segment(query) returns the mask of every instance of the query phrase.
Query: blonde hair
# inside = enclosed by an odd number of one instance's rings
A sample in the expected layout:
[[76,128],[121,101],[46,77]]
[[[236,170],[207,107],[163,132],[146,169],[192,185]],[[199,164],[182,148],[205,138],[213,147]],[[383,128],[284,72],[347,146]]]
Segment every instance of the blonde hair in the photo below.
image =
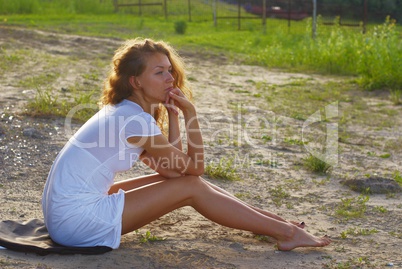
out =
[[[179,88],[185,94],[187,98],[192,99],[192,92],[189,88],[184,69],[184,62],[175,49],[168,44],[162,41],[154,41],[151,39],[136,38],[136,39],[127,40],[121,47],[117,49],[113,58],[109,75],[105,82],[101,99],[101,105],[113,104],[117,104],[132,95],[133,88],[128,80],[132,76],[139,76],[144,72],[147,62],[148,57],[156,53],[161,53],[167,56],[172,66],[172,75],[174,79],[173,86]],[[166,134],[167,112],[164,106],[161,103],[154,116],[161,130]]]

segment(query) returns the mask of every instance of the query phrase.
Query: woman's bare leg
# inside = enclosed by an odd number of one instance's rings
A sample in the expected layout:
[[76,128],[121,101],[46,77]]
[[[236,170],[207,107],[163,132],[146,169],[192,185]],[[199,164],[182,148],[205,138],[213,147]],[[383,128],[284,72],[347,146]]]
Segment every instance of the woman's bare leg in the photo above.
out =
[[[243,203],[251,208],[264,215],[284,222],[288,222],[288,221],[275,214],[270,212],[256,207],[248,204],[243,201],[232,194],[209,182],[205,180],[205,182],[211,186],[211,187],[220,192],[233,198],[233,199],[237,199],[238,201]],[[303,222],[289,221],[289,223],[293,224],[299,227],[299,228],[303,228],[305,227],[305,223]]]
[[129,179],[116,182],[113,184],[109,191],[109,194],[116,193],[117,193],[119,189],[121,189],[125,191],[128,191],[136,189],[144,186],[156,183],[166,180],[166,178],[162,177],[158,174],[150,174],[152,175],[147,175]]
[[187,176],[164,180],[162,176],[153,175],[152,180],[157,183],[148,185],[126,192],[125,199],[125,206],[123,211],[122,226],[122,234],[133,231],[170,212],[178,208],[185,206],[191,206],[207,218],[219,224],[229,227],[249,231],[274,237],[278,242],[278,247],[283,250],[290,250],[297,247],[304,246],[309,246],[316,247],[328,245],[331,241],[327,238],[318,238],[293,225],[264,215],[260,213],[241,202],[216,190],[199,177]]
[[[110,189],[109,193],[114,193],[121,189],[127,191],[131,190],[151,184],[156,183],[167,179],[161,177],[159,174],[151,174],[153,175],[148,175],[130,179],[117,182]],[[205,183],[206,183],[217,191],[241,202],[262,214],[280,221],[289,222],[275,214],[270,212],[253,206],[246,203],[232,194],[217,186],[209,182],[204,179]],[[300,228],[305,228],[305,222],[288,221]]]

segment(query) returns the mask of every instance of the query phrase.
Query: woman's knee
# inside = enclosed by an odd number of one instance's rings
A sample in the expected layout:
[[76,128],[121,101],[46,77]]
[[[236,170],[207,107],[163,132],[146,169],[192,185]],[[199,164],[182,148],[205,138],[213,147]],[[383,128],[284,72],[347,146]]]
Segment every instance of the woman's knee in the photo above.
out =
[[207,183],[200,177],[198,176],[185,176],[182,178],[184,185],[181,186],[185,188],[180,190],[183,192],[187,192],[189,196],[186,202],[187,205],[193,207],[198,203],[196,202],[200,200],[198,199],[204,199],[204,196],[205,198],[207,192],[211,190]]
[[205,189],[207,189],[209,188],[208,184],[204,181],[204,179],[198,176],[197,176],[188,175],[183,177],[183,182],[184,180],[191,190],[195,190],[195,192],[196,194]]
[[205,184],[205,183],[201,177],[197,176],[190,175],[186,175],[185,177],[184,175],[184,180],[190,184]]

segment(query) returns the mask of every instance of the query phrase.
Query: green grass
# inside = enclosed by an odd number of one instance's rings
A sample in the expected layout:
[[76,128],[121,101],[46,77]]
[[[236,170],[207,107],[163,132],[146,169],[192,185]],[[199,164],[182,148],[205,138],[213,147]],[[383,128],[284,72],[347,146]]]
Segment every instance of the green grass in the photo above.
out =
[[6,48],[2,46],[1,48],[0,46],[0,74],[2,74],[6,72],[7,71],[12,70],[13,67],[16,67],[21,65],[27,57],[26,54],[30,53],[29,52],[28,50],[21,50],[23,49],[13,51],[12,49]]
[[277,207],[279,207],[285,202],[287,202],[287,206],[289,207],[290,203],[286,201],[290,198],[290,194],[285,191],[282,186],[276,186],[278,187],[271,188],[269,191],[272,200]]
[[205,170],[205,174],[214,179],[222,179],[232,181],[237,181],[241,179],[237,172],[236,168],[234,164],[234,159],[232,158],[221,158],[218,163],[211,162],[206,165]]
[[42,88],[38,87],[34,98],[29,100],[26,106],[26,110],[24,112],[26,115],[43,117],[66,117],[83,122],[89,119],[92,115],[98,111],[98,107],[97,105],[98,99],[94,97],[95,91],[85,91],[82,89],[73,89],[71,95],[67,98],[55,94],[51,88]]
[[368,257],[349,257],[347,261],[338,261],[335,259],[331,259],[329,263],[325,264],[324,263],[322,268],[327,269],[345,269],[366,268],[370,268],[374,269],[380,267],[376,264],[373,264]]
[[369,196],[367,196],[359,195],[358,197],[348,198],[342,198],[335,211],[335,215],[339,217],[341,217],[347,220],[351,218],[359,218],[363,217],[366,211],[366,204],[369,200]]
[[385,207],[381,206],[375,206],[374,209],[374,211],[381,213],[387,213],[388,211]]
[[304,158],[303,159],[303,165],[309,170],[313,172],[320,173],[328,173],[332,167],[331,166],[331,165],[317,157],[311,154],[308,154],[308,156]]
[[402,232],[392,231],[388,233],[390,234],[390,235],[397,238],[402,239]]
[[[367,34],[360,33],[362,29],[319,25],[316,40],[311,39],[311,21],[307,20],[292,23],[289,29],[285,20],[268,19],[266,32],[262,26],[260,20],[243,20],[241,34],[237,29],[237,20],[221,19],[215,28],[213,24],[211,8],[200,1],[192,1],[195,18],[199,17],[205,19],[188,21],[185,33],[176,33],[175,24],[179,21],[188,20],[187,12],[180,1],[169,2],[168,11],[169,15],[166,20],[160,7],[144,8],[143,15],[138,17],[138,9],[122,9],[116,14],[110,1],[86,0],[64,0],[43,2],[38,0],[0,0],[4,7],[0,19],[1,25],[15,25],[58,32],[94,36],[101,36],[125,39],[142,36],[165,40],[180,48],[194,49],[199,51],[222,52],[234,58],[252,64],[257,64],[269,67],[284,68],[302,72],[314,72],[356,76],[359,83],[366,89],[375,89],[384,88],[392,90],[398,96],[398,91],[402,89],[402,73],[398,71],[402,65],[402,52],[401,29],[388,17],[382,25],[369,25]],[[219,15],[236,15],[236,10],[225,5],[224,13],[220,11]],[[156,11],[156,15],[151,17],[152,11]],[[400,97],[393,97],[399,102]]]
[[402,104],[402,90],[398,90],[399,89],[395,90],[392,90],[390,94],[390,100],[392,101],[394,105],[398,105]]
[[284,143],[286,143],[290,145],[303,145],[306,143],[298,139],[289,138],[285,137],[284,139]]
[[[268,109],[278,114],[285,115],[303,121],[316,112],[318,107],[324,107],[329,103],[337,101],[350,103],[354,97],[351,93],[352,90],[357,90],[358,86],[354,83],[347,81],[340,83],[336,81],[329,81],[325,83],[320,83],[315,80],[309,80],[291,79],[288,84],[280,85],[271,85],[267,83],[255,83],[254,85],[259,93],[260,94],[258,98],[264,98],[266,106],[261,108]],[[276,102],[279,98],[282,102]],[[292,142],[291,140],[286,142]],[[297,141],[293,141],[295,144]]]
[[400,185],[402,186],[402,176],[400,172],[399,171],[395,171],[393,177],[396,182]]
[[352,227],[340,233],[342,239],[346,239],[349,235],[353,236],[357,236],[361,235],[365,236],[370,235],[377,233],[378,233],[378,230],[374,228],[372,229],[362,228],[358,228]]
[[[157,236],[152,234],[148,229],[145,233],[146,234],[140,234],[141,237],[140,240],[141,243],[147,243],[151,242],[162,241],[166,240],[166,238],[160,237]],[[138,233],[138,231],[135,232]]]

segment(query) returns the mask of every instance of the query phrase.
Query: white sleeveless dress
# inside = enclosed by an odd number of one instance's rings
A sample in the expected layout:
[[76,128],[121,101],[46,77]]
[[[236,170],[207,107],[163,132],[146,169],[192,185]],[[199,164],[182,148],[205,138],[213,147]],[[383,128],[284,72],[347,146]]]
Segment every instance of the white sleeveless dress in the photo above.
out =
[[63,245],[80,247],[97,246],[106,246],[116,249],[120,245],[122,213],[124,206],[124,190],[119,190],[117,194],[108,195],[108,191],[114,182],[116,172],[129,170],[137,160],[143,150],[128,143],[127,138],[134,136],[153,136],[162,134],[154,118],[135,103],[124,99],[122,102],[116,105],[108,105],[103,108],[90,119],[72,136],[54,161],[47,179],[42,198],[42,207],[46,226],[52,239],[56,242]]

